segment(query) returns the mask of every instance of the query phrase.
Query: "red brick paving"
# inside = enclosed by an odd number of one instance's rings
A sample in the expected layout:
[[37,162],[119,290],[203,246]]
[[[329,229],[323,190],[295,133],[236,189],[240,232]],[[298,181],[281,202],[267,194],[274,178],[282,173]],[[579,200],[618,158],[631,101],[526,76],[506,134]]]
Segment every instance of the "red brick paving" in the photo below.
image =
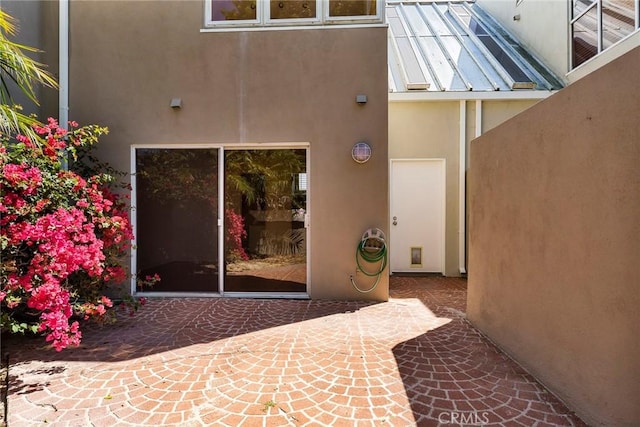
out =
[[466,280],[434,277],[392,277],[389,303],[286,300],[206,299],[153,299],[134,318],[124,317],[115,325],[103,328],[86,327],[82,347],[57,353],[43,346],[40,340],[11,338],[3,342],[3,349],[11,355],[8,420],[11,427],[39,425],[72,426],[393,426],[482,425],[527,426],[581,426],[585,425],[519,366],[492,345],[465,321]]

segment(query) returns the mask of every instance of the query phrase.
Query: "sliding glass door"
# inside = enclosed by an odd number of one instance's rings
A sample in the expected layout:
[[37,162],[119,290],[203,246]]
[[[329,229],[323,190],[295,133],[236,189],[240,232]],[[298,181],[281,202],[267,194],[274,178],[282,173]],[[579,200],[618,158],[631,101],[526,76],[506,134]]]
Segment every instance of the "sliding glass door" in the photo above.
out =
[[142,279],[146,276],[158,274],[162,280],[151,288],[142,288],[137,291],[164,292],[218,292],[219,253],[218,242],[218,149],[137,149],[135,177],[136,187],[135,213],[136,219],[136,262],[137,276]]
[[306,232],[305,223],[307,204],[306,149],[284,149],[244,150],[225,150],[225,197],[225,271],[224,292],[273,293],[306,292]]
[[271,295],[307,292],[307,231],[306,227],[307,197],[306,149],[150,148],[135,148],[135,177],[134,208],[136,223],[135,269],[139,278],[156,274],[162,279],[151,288],[138,288],[137,292],[210,293]]

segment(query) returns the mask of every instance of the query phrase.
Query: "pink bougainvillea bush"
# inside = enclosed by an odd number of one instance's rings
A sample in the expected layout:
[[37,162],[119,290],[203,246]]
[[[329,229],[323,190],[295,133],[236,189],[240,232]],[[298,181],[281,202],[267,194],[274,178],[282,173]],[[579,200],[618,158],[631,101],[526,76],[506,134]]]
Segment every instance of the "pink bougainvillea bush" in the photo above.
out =
[[237,259],[245,261],[249,260],[249,257],[243,247],[242,240],[247,237],[247,233],[245,229],[244,220],[241,214],[236,213],[232,208],[226,208],[225,213],[227,224],[227,232],[225,236],[225,242],[229,250],[229,255],[231,259]]
[[81,175],[63,167],[67,158],[72,166],[78,152],[96,143],[99,136],[107,132],[106,128],[95,126],[78,127],[77,123],[71,122],[68,131],[60,127],[55,119],[49,119],[46,124],[33,126],[38,138],[29,138],[23,135],[0,135],[0,241],[1,247],[0,270],[0,297],[2,330],[14,333],[32,332],[42,334],[57,351],[79,344],[81,339],[80,320],[108,318],[104,315],[113,304],[106,291],[123,286],[128,275],[124,267],[127,252],[133,237],[125,200],[107,188],[113,177],[105,174]]

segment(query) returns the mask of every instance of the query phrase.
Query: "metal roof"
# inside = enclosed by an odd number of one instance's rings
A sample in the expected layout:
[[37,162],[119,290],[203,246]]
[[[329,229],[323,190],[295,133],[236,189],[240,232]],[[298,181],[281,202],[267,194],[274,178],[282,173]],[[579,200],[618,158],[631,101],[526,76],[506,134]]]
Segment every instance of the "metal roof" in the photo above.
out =
[[463,1],[402,1],[386,0],[386,17],[389,28],[388,46],[389,92],[498,91],[531,90],[553,90],[562,88],[562,82],[526,49],[494,19],[473,2]]

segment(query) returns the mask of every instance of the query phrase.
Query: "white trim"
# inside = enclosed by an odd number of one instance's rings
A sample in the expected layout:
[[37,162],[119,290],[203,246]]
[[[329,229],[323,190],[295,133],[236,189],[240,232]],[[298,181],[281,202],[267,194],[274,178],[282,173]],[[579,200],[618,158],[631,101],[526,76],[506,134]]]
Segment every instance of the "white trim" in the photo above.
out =
[[268,299],[280,298],[283,299],[310,299],[309,295],[305,293],[286,293],[284,292],[269,294],[253,292],[230,292],[223,295],[219,293],[209,292],[138,292],[135,296],[139,297],[156,298],[237,298]]
[[592,8],[597,7],[597,5],[601,3],[600,0],[594,0],[594,2],[586,7],[584,10],[574,17],[573,14],[573,7],[571,6],[571,2],[569,2],[570,8],[571,8],[570,13],[571,18],[570,21],[571,26],[573,24],[588,13]]
[[276,298],[281,299],[310,299],[309,293],[295,292],[266,293],[250,292],[229,292],[222,295],[226,298],[240,298],[263,299],[272,299]]
[[137,297],[154,298],[220,298],[223,296],[219,293],[211,292],[209,293],[205,292],[138,292],[134,295]]
[[311,292],[312,283],[311,278],[311,260],[310,256],[311,252],[311,240],[312,226],[311,228],[312,218],[310,212],[312,211],[311,208],[312,178],[311,169],[310,146],[306,146],[306,153],[305,166],[307,179],[306,196],[306,209],[305,218],[306,240],[306,293],[309,297],[312,293]]
[[238,149],[261,149],[294,148],[307,148],[311,145],[307,142],[267,142],[263,143],[257,142],[251,143],[177,143],[169,144],[165,143],[151,144],[131,144],[132,148],[166,149],[182,149],[215,148]]
[[597,23],[597,49],[598,53],[602,52],[604,43],[603,24],[603,19],[602,0],[598,0],[596,3]]
[[[58,115],[59,125],[62,129],[68,130],[69,114],[69,0],[60,0],[59,3],[59,111]],[[65,155],[62,161],[62,168],[68,169],[68,161]]]
[[225,233],[225,205],[224,199],[225,165],[225,147],[220,147],[218,151],[218,219],[217,223],[218,239],[218,291],[220,295],[224,295],[224,280],[225,274],[221,274],[225,261],[224,257],[225,249],[224,235]]
[[476,109],[475,131],[474,137],[475,135],[476,139],[477,137],[481,136],[483,132],[482,125],[482,119],[483,115],[482,106],[483,108],[482,100],[477,100],[475,101]]
[[237,32],[273,31],[306,30],[348,29],[365,28],[386,28],[389,26],[385,23],[377,22],[379,23],[371,23],[349,24],[349,25],[342,23],[338,24],[336,23],[321,25],[291,25],[287,26],[283,25],[275,26],[276,25],[270,26],[241,27],[237,26],[231,27],[209,27],[200,29],[201,33]]
[[413,102],[436,101],[482,100],[536,100],[545,99],[558,91],[536,90],[528,91],[493,91],[489,92],[469,91],[433,91],[411,92],[392,92],[388,94],[388,102]]
[[130,183],[131,187],[130,212],[130,217],[134,239],[131,246],[130,273],[131,277],[130,287],[131,295],[136,295],[137,283],[137,213],[136,209],[137,201],[137,192],[136,169],[136,150],[134,146],[131,146],[130,153]]
[[60,0],[59,4],[59,78],[60,82],[59,87],[59,124],[63,129],[68,129],[69,103],[69,14],[69,0]]
[[459,163],[458,167],[459,175],[459,202],[458,247],[458,258],[459,272],[466,275],[466,265],[465,261],[466,257],[465,245],[466,237],[466,187],[465,183],[466,171],[466,118],[467,114],[466,107],[466,100],[461,100],[459,106]]

